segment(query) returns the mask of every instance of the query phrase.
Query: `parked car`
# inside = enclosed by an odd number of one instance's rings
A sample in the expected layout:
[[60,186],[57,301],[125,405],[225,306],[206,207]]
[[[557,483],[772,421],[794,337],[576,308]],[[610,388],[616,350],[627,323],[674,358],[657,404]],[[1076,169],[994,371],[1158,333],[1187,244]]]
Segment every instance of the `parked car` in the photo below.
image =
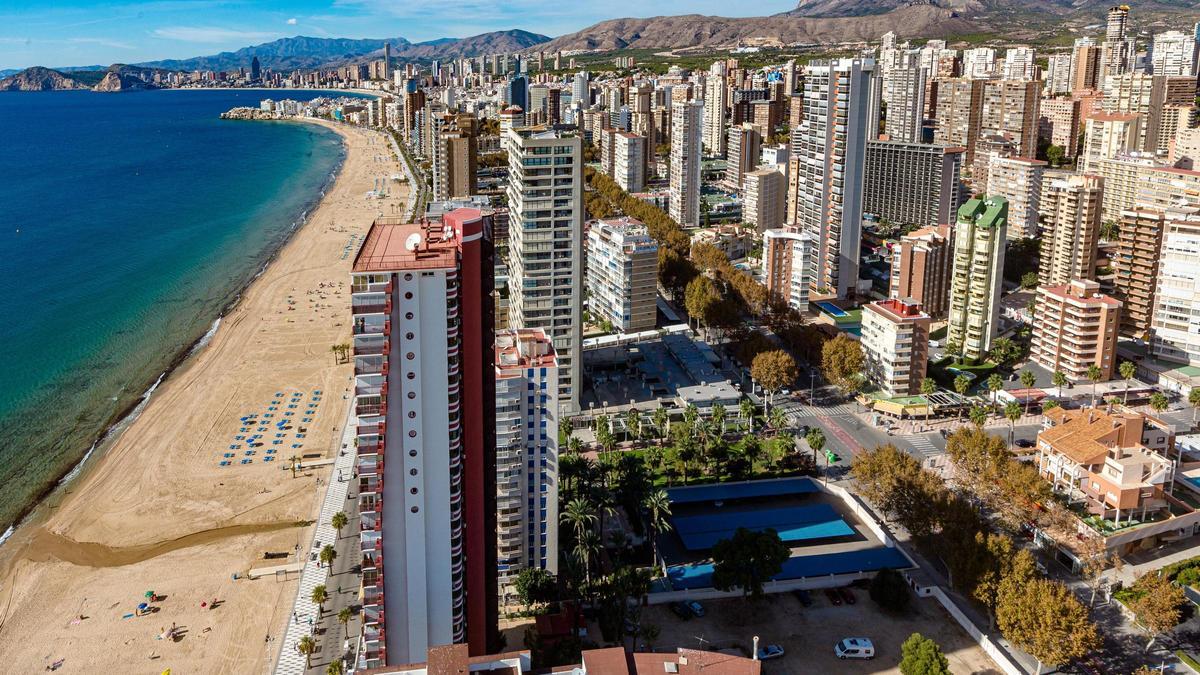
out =
[[678,617],[684,620],[692,619],[692,612],[686,603],[681,601],[681,602],[672,603],[670,606],[670,610]]
[[836,590],[845,602],[846,604],[851,605],[857,604],[855,596],[849,587],[842,587]]
[[775,644],[770,644],[759,648],[757,656],[758,660],[763,661],[782,657],[785,655],[785,651],[782,646]]
[[794,595],[804,607],[808,607],[812,605],[812,601],[811,594],[806,590],[800,589],[794,591]]
[[832,604],[836,606],[840,606],[843,602],[841,597],[839,593],[834,589],[830,588],[825,588],[824,592],[826,596]]
[[693,616],[698,618],[705,616],[705,609],[698,601],[685,601],[686,606]]
[[1017,447],[1024,448],[1031,448],[1035,446],[1034,440],[1026,439],[1018,439],[1015,444]]
[[875,654],[873,644],[869,638],[846,638],[835,644],[835,655],[840,659],[872,659]]

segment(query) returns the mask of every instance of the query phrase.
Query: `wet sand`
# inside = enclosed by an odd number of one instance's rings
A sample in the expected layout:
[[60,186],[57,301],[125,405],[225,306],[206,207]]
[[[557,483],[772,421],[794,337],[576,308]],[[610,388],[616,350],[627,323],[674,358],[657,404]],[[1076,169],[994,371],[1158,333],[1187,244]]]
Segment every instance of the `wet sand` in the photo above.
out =
[[[390,216],[406,198],[404,187],[393,182],[388,200],[366,199],[377,178],[400,173],[384,134],[329,124],[343,135],[348,153],[340,174],[320,205],[222,323],[210,345],[166,380],[141,414],[47,512],[19,529],[0,550],[0,658],[7,672],[39,672],[63,658],[62,673],[159,673],[168,667],[179,673],[263,673],[280,649],[275,637],[289,618],[298,576],[245,580],[247,569],[296,561],[295,552],[307,553],[329,466],[292,475],[287,462],[292,453],[328,457],[338,449],[352,378],[351,365],[336,362],[330,346],[350,341],[348,274],[356,247],[379,212]],[[279,447],[273,462],[264,462],[267,447],[257,447],[251,463],[243,465],[242,416],[265,412],[281,391],[286,402],[294,392],[317,404],[303,438],[296,438],[298,422],[288,426],[288,444]],[[128,618],[148,589],[166,597],[151,615]],[[176,642],[156,639],[161,630],[174,624],[186,630]],[[266,551],[290,553],[286,559],[263,560]],[[214,597],[220,601],[214,610],[199,606]],[[235,455],[230,466],[219,466],[227,452]]]

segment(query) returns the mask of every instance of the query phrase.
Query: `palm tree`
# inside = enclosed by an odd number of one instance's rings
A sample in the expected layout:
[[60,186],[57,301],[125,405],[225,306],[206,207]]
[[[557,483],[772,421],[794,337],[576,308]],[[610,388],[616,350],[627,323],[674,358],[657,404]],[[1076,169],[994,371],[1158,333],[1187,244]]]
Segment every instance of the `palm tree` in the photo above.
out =
[[630,407],[626,413],[626,417],[625,421],[628,435],[632,437],[632,440],[638,440],[641,435],[641,422],[640,413],[636,407]]
[[693,404],[689,403],[684,407],[683,420],[686,427],[691,430],[695,430],[699,413],[698,408]]
[[588,501],[582,498],[576,498],[567,503],[566,507],[562,514],[561,519],[571,527],[577,540],[583,537],[584,533],[590,531],[597,520],[593,507]]
[[711,406],[710,413],[710,421],[715,429],[715,435],[719,436],[723,436],[725,429],[726,409],[722,404],[716,403]]
[[980,404],[972,407],[969,413],[969,418],[973,424],[980,428],[982,428],[986,423],[989,413],[988,409]]
[[593,554],[599,551],[600,543],[599,536],[593,531],[587,531],[582,537],[578,538],[574,547],[573,551],[577,559],[583,565],[585,574],[585,583],[590,584],[590,564]]
[[[1033,387],[1036,383],[1036,375],[1031,371],[1025,370],[1020,373],[1020,382],[1024,388],[1029,389]],[[1029,414],[1028,409],[1030,401],[1033,398],[1026,391],[1025,402],[1025,415]]]
[[[592,496],[595,501],[595,505],[598,518],[598,530],[602,535],[605,531],[605,515],[615,515],[617,503],[614,491],[604,486],[596,486],[592,492]],[[613,465],[612,469],[617,468]]]
[[1066,375],[1060,371],[1055,371],[1052,376],[1052,383],[1058,390],[1058,397],[1062,398],[1062,387],[1066,385],[1068,381]]
[[1005,417],[1009,420],[1010,424],[1009,445],[1011,447],[1013,443],[1013,437],[1015,429],[1015,422],[1021,418],[1022,414],[1022,407],[1017,401],[1011,401],[1005,405],[1004,413]]
[[660,406],[653,411],[652,417],[655,433],[661,449],[664,439],[668,436],[670,428],[670,417],[669,413],[665,407]]
[[565,416],[560,419],[558,426],[558,430],[559,436],[567,440],[568,443],[573,434],[573,428],[570,419]]
[[1125,387],[1123,403],[1127,404],[1130,381],[1136,376],[1136,364],[1131,361],[1124,361],[1119,364],[1118,369],[1119,374],[1125,381]]
[[1166,410],[1169,405],[1169,400],[1167,396],[1160,392],[1156,392],[1150,396],[1150,407],[1156,412],[1160,413]]
[[344,671],[341,659],[330,662],[327,666],[326,671],[326,675],[344,675]]
[[329,544],[325,544],[322,548],[319,554],[319,561],[332,571],[332,564],[337,556],[337,552],[333,546]]
[[325,584],[321,584],[314,587],[311,593],[311,602],[318,605],[318,619],[323,615],[323,605],[329,598]]
[[748,433],[753,433],[753,420],[756,410],[753,401],[747,397],[746,397],[741,400],[739,404],[741,416],[747,423],[747,429]]
[[348,515],[343,511],[339,511],[332,516],[330,523],[335,529],[337,532],[337,536],[340,540],[342,530],[348,523]]
[[999,391],[1003,389],[1004,380],[999,373],[994,373],[987,379],[986,384],[987,388],[992,397],[992,405],[994,409],[998,403],[998,399],[997,395]]
[[348,639],[348,624],[355,614],[351,607],[343,607],[338,613],[337,618],[339,622],[343,624],[344,630],[344,639]]
[[1088,366],[1086,373],[1087,377],[1093,384],[1093,390],[1091,400],[1092,407],[1095,407],[1098,383],[1103,379],[1103,373],[1098,365],[1094,364]]
[[[955,377],[953,384],[955,390],[959,395],[959,396],[964,398],[971,385],[971,379],[965,374],[960,374]],[[962,407],[960,404],[959,409],[959,419],[961,422],[962,416]]]
[[824,448],[826,441],[822,428],[814,426],[810,430],[805,436],[805,441],[813,451],[814,467],[817,463],[817,456]]
[[670,515],[671,516],[670,502],[666,491],[660,489],[648,494],[643,501],[643,507],[648,513],[647,522],[652,549],[652,565],[658,570],[657,535],[670,531],[671,527]]
[[293,478],[295,478],[299,462],[299,457],[293,454],[289,459],[289,467],[291,470]]
[[770,425],[777,435],[784,429],[787,427],[787,417],[782,408],[777,407],[770,410]]
[[567,449],[569,453],[577,455],[583,450],[583,443],[578,437],[571,435],[567,441]]
[[928,397],[935,393],[937,388],[936,383],[931,377],[926,377],[921,381],[920,388],[920,392],[926,399],[926,426],[928,426],[932,405],[932,403]]
[[1189,404],[1193,407],[1193,417],[1192,421],[1193,427],[1196,423],[1196,418],[1197,410],[1200,410],[1200,388],[1194,388],[1189,391],[1188,400]]
[[311,655],[316,651],[316,643],[313,637],[308,635],[306,635],[301,637],[296,644],[296,648],[298,652],[306,657],[306,668],[311,669]]
[[330,347],[335,359],[335,364],[340,364],[341,360],[341,344],[335,344]]

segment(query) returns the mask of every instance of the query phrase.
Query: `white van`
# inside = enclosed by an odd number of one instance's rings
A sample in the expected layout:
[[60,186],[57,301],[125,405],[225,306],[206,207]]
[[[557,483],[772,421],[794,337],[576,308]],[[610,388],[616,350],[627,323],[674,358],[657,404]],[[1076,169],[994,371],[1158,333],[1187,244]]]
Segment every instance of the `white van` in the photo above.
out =
[[846,638],[835,645],[835,655],[840,659],[872,659],[875,654],[874,648],[870,639],[864,638]]

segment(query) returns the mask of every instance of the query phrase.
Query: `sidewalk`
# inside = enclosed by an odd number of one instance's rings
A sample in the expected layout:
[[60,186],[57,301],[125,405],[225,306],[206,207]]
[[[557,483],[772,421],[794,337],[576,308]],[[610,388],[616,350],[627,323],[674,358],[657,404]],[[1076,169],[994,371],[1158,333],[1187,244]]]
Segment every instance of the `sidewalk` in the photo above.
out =
[[[346,498],[355,458],[353,442],[355,428],[348,404],[344,428],[332,471],[329,475],[325,495],[314,531],[314,540],[300,578],[299,588],[293,607],[293,614],[289,619],[274,670],[275,675],[303,675],[306,670],[306,658],[297,651],[296,646],[302,636],[312,633],[318,619],[318,607],[310,600],[313,588],[326,582],[328,570],[320,566],[317,555],[324,544],[336,542],[337,532],[330,523],[333,514],[346,509]],[[318,645],[329,650],[328,641],[318,638]],[[338,475],[345,477],[345,481],[338,481]]]

